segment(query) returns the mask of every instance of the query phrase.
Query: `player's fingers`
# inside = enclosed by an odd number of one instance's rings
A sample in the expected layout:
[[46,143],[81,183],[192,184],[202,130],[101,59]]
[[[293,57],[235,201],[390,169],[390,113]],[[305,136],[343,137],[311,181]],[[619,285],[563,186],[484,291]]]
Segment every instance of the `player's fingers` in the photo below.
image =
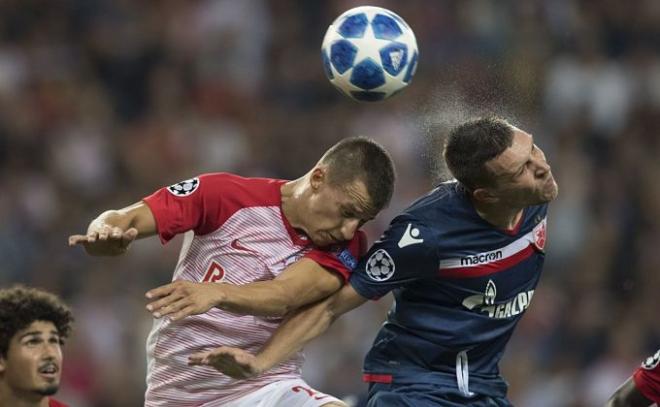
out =
[[229,354],[224,354],[222,355],[217,355],[212,361],[212,366],[217,370],[233,378],[240,379],[246,378],[250,376],[249,369],[248,367],[242,364],[237,362],[233,355]]
[[162,298],[147,305],[146,309],[153,313],[154,317],[159,318],[168,315],[181,309],[189,304],[186,298],[173,294]]
[[205,365],[204,361],[210,352],[208,351],[204,351],[202,352],[198,352],[193,354],[189,356],[188,360],[188,364],[191,365]]
[[106,241],[108,238],[110,232],[110,228],[107,226],[103,226],[99,232],[98,235],[98,240],[101,241]]
[[73,246],[78,244],[87,242],[87,236],[85,235],[70,235],[68,241],[69,246]]
[[91,231],[87,233],[86,240],[87,243],[93,243],[97,240],[98,236],[98,232],[96,231]]
[[138,234],[138,230],[135,228],[130,228],[124,232],[121,236],[121,246],[125,248],[126,247],[136,239]]
[[148,291],[145,295],[148,299],[149,299],[157,298],[169,295],[176,290],[176,284],[175,286],[173,282],[168,284],[164,285]]
[[170,316],[180,311],[190,305],[188,299],[180,299],[166,306],[162,307],[160,311],[154,313],[154,316],[159,317]]
[[170,317],[172,321],[177,321],[186,317],[189,316],[198,314],[198,313],[195,307],[191,305],[189,305],[180,310]]
[[228,370],[231,370],[232,366],[231,362],[227,360],[226,355],[218,354],[214,352],[208,355],[204,358],[202,362],[207,365],[211,366],[224,373]]
[[114,240],[118,240],[122,238],[122,236],[123,232],[121,228],[117,227],[113,227],[110,231],[109,237]]

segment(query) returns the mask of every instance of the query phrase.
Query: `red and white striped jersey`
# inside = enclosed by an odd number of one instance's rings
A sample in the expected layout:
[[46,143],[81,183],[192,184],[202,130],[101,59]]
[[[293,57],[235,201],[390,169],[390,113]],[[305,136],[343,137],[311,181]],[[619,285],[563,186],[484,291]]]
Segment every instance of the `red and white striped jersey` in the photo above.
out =
[[[275,278],[290,264],[306,256],[347,278],[355,259],[367,248],[363,232],[358,233],[346,247],[324,250],[315,248],[307,238],[294,230],[282,214],[280,187],[287,181],[261,178],[245,178],[226,173],[214,173],[187,180],[159,190],[144,200],[155,216],[159,237],[165,243],[177,234],[186,233],[173,280],[219,282],[238,285]],[[191,367],[187,365],[188,356],[196,352],[222,346],[236,347],[252,352],[257,352],[280,324],[281,319],[238,315],[214,308],[205,314],[193,316],[174,322],[168,318],[156,319],[147,342],[148,369],[145,405],[150,406],[206,407],[219,406],[278,380],[299,378],[303,357],[299,354],[260,376],[249,380],[234,380],[208,367]]]

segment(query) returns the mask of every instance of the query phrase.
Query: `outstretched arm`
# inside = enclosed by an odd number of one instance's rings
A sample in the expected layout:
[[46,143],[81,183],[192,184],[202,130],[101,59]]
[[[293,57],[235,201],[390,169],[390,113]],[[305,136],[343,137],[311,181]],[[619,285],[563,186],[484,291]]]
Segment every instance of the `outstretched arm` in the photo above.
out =
[[648,399],[636,388],[634,380],[631,377],[614,393],[606,405],[606,407],[645,407],[650,406],[653,402]]
[[364,303],[366,299],[358,294],[350,284],[346,284],[343,288],[332,296],[318,303],[304,307],[294,313],[281,325],[262,349],[258,355],[252,355],[240,349],[225,347],[220,347],[214,350],[194,354],[189,359],[189,365],[208,365],[233,378],[242,379],[258,375],[284,361],[303,348],[306,343],[324,333],[336,318]]
[[141,201],[122,209],[105,211],[90,223],[86,234],[73,235],[69,236],[69,246],[83,245],[87,253],[94,256],[116,256],[124,253],[135,239],[154,235],[157,231],[155,219],[150,209],[144,202]]
[[265,316],[282,316],[300,307],[320,300],[329,296],[341,287],[342,279],[337,273],[326,269],[311,259],[304,258],[291,265],[274,280],[255,282],[243,285],[237,285],[217,283],[199,283],[187,281],[177,281],[146,292],[146,298],[153,300],[146,308],[157,318],[169,315],[173,321],[192,315],[203,313],[214,307],[239,314]]

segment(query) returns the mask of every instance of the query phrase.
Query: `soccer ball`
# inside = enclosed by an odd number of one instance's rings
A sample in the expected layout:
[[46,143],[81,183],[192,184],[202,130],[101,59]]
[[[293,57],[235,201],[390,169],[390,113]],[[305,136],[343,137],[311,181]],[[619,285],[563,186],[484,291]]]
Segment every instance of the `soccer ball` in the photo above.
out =
[[418,51],[415,36],[409,25],[398,15],[384,8],[369,6],[364,6],[351,9],[340,15],[329,27],[324,38],[321,51],[325,73],[331,83],[347,96],[360,101],[378,101],[390,97],[405,88],[411,81],[417,67]]

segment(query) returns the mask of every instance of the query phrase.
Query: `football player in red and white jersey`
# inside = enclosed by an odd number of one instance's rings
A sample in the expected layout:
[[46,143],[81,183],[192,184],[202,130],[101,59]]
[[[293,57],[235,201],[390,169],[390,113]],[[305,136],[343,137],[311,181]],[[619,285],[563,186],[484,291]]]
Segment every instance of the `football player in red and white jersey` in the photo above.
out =
[[606,407],[646,407],[655,403],[660,405],[660,349],[654,355],[647,358],[628,380],[613,394]]
[[307,174],[293,181],[261,178],[246,178],[226,173],[205,174],[164,188],[125,209],[104,212],[89,225],[87,234],[70,236],[69,245],[82,244],[90,255],[118,255],[124,253],[135,239],[158,234],[163,243],[178,234],[186,234],[172,283],[147,292],[151,302],[147,307],[156,317],[147,345],[148,365],[146,406],[235,406],[270,405],[304,406],[343,405],[338,400],[309,388],[300,378],[302,356],[298,355],[254,379],[236,381],[212,369],[188,368],[188,357],[196,352],[225,345],[257,350],[265,343],[288,312],[326,297],[340,288],[367,247],[360,226],[374,217],[389,201],[393,192],[394,167],[388,153],[378,144],[365,138],[349,138],[331,147]]
[[41,290],[18,286],[0,290],[0,406],[43,407],[68,407],[50,397],[58,391],[62,365],[62,354],[61,345],[71,330],[72,315],[68,307],[57,297]]

